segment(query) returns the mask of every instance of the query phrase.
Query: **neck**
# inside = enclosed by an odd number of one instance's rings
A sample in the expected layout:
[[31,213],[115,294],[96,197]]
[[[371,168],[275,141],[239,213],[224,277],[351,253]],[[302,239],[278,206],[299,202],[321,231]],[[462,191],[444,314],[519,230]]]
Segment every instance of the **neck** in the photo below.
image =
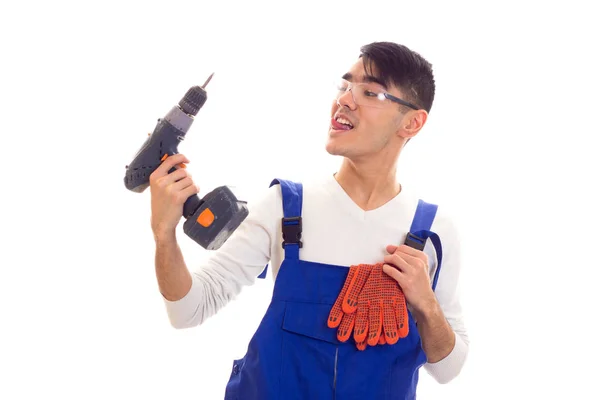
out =
[[381,162],[381,159],[361,160],[351,160],[345,157],[341,166],[335,175],[335,179],[354,202],[361,208],[366,211],[375,209],[385,204],[400,193],[401,187],[396,178],[396,170],[397,158],[387,162]]

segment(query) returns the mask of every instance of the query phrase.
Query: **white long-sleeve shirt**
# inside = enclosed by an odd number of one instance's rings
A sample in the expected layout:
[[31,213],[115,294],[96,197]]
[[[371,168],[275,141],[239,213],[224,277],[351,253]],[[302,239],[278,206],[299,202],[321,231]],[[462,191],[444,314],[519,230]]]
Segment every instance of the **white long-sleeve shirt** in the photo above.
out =
[[[313,182],[303,183],[302,216],[302,247],[299,254],[301,260],[338,265],[371,264],[382,262],[388,244],[402,244],[412,223],[418,199],[404,188],[396,197],[377,209],[365,211],[355,204],[331,174]],[[171,324],[177,328],[186,328],[201,324],[239,294],[244,286],[251,285],[269,262],[270,271],[274,279],[284,258],[282,243],[281,222],[283,211],[280,185],[273,185],[259,200],[248,204],[249,214],[247,218],[218,251],[213,253],[206,264],[195,269],[190,267],[193,281],[190,291],[181,299],[175,302],[164,299]],[[460,244],[456,228],[452,220],[445,212],[443,205],[439,205],[431,230],[437,233],[441,239],[443,252],[442,265],[435,292],[438,301],[444,314],[455,334],[455,345],[450,355],[435,363],[426,363],[424,368],[437,382],[446,383],[458,375],[466,359],[469,341],[463,319],[458,286],[460,266]],[[437,267],[437,260],[432,243],[428,241],[424,251],[428,255],[430,276],[432,281]]]

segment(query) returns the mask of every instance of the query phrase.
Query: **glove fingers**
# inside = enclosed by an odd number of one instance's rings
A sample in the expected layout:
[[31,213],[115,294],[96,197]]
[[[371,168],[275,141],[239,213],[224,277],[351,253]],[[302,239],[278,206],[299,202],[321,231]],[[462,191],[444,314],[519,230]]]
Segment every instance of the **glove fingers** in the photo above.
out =
[[409,323],[408,311],[405,298],[403,292],[400,290],[399,294],[395,301],[396,303],[395,307],[396,313],[396,317],[398,330],[398,334],[399,338],[404,338],[408,335],[409,331]]
[[367,345],[367,343],[365,339],[364,341],[355,343],[358,350],[363,351],[366,349]]
[[381,333],[383,321],[383,299],[382,295],[383,287],[383,277],[382,264],[378,264],[373,267],[369,279],[362,293],[364,293],[367,299],[369,299],[369,333],[367,343],[371,346],[375,346],[378,342]]
[[378,343],[380,345],[382,345],[386,344],[386,337],[384,335],[380,335],[380,337]]
[[338,327],[341,321],[344,314],[341,308],[341,300],[339,303],[336,301],[330,313],[327,324],[329,328],[334,328]]
[[346,293],[351,281],[355,274],[356,269],[354,266],[350,268],[348,274],[343,287],[338,296],[332,308],[328,319],[327,324],[329,328],[335,328],[339,326],[343,316],[342,303]]
[[383,294],[383,335],[386,343],[391,344],[395,344],[399,339],[397,327],[396,308],[397,304],[397,297],[399,289],[398,283],[392,278],[386,274],[383,274],[382,278]]
[[346,342],[349,338],[352,332],[355,322],[355,314],[344,314],[337,332],[337,338],[342,342]]
[[383,300],[379,299],[370,304],[369,309],[369,334],[367,342],[370,346],[375,346],[378,342],[381,334],[383,319],[382,306],[382,301]]
[[356,267],[356,271],[351,280],[347,291],[343,300],[342,307],[343,311],[347,313],[353,313],[356,309],[358,302],[359,295],[369,275],[372,266],[365,264],[361,264]]
[[399,337],[397,327],[397,323],[395,309],[396,302],[392,299],[384,301],[383,320],[383,330],[384,334],[382,336],[387,344],[394,344],[398,341]]
[[368,312],[369,308],[367,302],[361,302],[358,308],[357,313],[351,315],[356,315],[356,319],[354,329],[354,338],[356,342],[365,342],[366,344],[366,339],[368,331]]

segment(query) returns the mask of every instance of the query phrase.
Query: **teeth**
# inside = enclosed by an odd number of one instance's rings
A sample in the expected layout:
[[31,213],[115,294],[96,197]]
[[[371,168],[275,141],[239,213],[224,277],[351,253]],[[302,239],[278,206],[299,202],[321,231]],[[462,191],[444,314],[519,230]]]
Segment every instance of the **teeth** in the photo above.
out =
[[337,121],[338,122],[352,127],[353,125],[350,123],[351,122],[342,117],[339,117],[336,119]]

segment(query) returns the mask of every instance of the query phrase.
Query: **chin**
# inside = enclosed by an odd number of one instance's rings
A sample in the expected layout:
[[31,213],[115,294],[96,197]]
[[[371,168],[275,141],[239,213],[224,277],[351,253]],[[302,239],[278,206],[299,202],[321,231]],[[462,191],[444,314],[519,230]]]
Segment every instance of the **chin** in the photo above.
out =
[[344,155],[342,154],[335,150],[337,149],[330,149],[330,148],[326,146],[326,149],[327,153],[333,156],[339,156]]
[[344,140],[344,138],[337,134],[334,130],[330,129],[327,134],[327,136],[325,145],[325,149],[329,154],[334,155],[342,155],[344,150],[347,146],[347,140]]
[[335,143],[332,143],[332,142],[331,138],[328,138],[325,145],[325,149],[329,154],[333,155],[337,155],[337,147]]
[[325,145],[325,149],[330,155],[337,156],[342,156],[346,153],[344,147],[331,138],[329,138],[326,143]]

